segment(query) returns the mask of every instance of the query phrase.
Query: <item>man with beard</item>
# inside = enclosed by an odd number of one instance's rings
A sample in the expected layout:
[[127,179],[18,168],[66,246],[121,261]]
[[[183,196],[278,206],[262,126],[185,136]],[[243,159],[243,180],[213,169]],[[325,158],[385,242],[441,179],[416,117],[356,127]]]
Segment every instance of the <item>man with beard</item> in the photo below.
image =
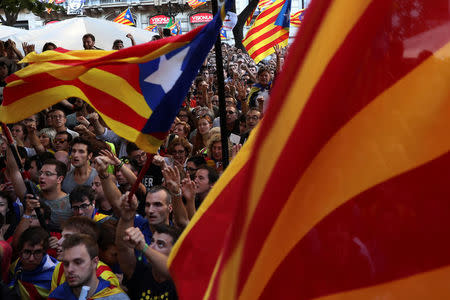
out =
[[98,246],[94,239],[88,235],[80,234],[74,234],[67,237],[62,243],[63,253],[62,261],[64,265],[64,273],[66,277],[66,282],[59,286],[50,294],[48,299],[79,299],[82,293],[86,293],[83,299],[104,299],[113,300],[130,299],[120,288],[101,278],[96,276],[98,260]]

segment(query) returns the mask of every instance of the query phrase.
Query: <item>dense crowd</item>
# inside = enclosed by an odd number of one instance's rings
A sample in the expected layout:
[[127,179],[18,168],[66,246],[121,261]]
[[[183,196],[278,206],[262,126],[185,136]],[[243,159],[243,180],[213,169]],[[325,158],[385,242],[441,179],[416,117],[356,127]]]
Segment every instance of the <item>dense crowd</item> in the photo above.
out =
[[[149,156],[136,145],[120,137],[108,127],[96,111],[80,98],[69,98],[18,123],[9,125],[23,169],[18,165],[3,133],[0,139],[0,253],[2,296],[25,299],[79,299],[80,295],[86,298],[115,299],[177,299],[177,294],[166,264],[170,252],[177,239],[223,171],[221,134],[228,136],[230,159],[234,157],[263,116],[272,84],[283,63],[284,49],[276,48],[275,54],[257,65],[242,51],[224,43],[222,49],[224,64],[226,114],[226,132],[220,130],[219,102],[215,51],[211,51],[186,97],[165,141],[155,156]],[[0,87],[5,87],[5,77],[25,66],[18,64],[23,55],[12,40],[0,41]],[[130,200],[129,193],[147,159],[153,160]],[[96,49],[94,35],[86,34],[82,40],[85,50]],[[27,54],[35,50],[34,45],[22,44],[23,52]],[[53,50],[58,46],[48,42],[41,51]],[[114,41],[113,49],[122,49],[123,41]]]

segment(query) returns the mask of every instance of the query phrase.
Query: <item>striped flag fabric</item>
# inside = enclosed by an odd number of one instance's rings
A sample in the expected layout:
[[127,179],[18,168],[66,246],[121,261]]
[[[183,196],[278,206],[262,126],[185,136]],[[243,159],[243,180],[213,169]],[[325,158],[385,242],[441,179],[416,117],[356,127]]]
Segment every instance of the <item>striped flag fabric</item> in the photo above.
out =
[[301,23],[302,23],[305,11],[305,9],[301,9],[301,10],[291,15],[290,21],[290,25],[296,27],[300,27]]
[[179,294],[185,299],[347,299],[448,299],[448,279],[450,275],[450,244],[446,237],[450,236],[450,142],[449,138],[450,76],[448,69],[450,34],[449,2],[445,0],[373,0],[361,1],[313,0],[308,8],[307,21],[300,28],[297,38],[289,50],[283,69],[273,87],[269,106],[261,123],[215,185],[173,249],[169,259],[170,268]]
[[273,4],[274,1],[272,0],[260,0],[258,4],[258,6],[261,12]]
[[[90,104],[102,117],[109,127],[119,135],[135,143],[143,150],[155,154],[164,139],[197,73],[218,35],[225,15],[225,7],[219,12],[212,21],[185,34],[154,41],[115,51],[92,50],[88,51],[81,50],[71,51],[59,48],[54,51],[49,51],[39,54],[33,52],[21,61],[31,65],[9,76],[3,92],[4,99],[0,111],[0,122],[13,123],[21,120],[69,97],[78,97]],[[227,10],[230,3],[226,2]]]
[[206,4],[206,0],[188,0],[187,3],[192,9],[194,9],[198,8],[198,7],[203,5]]
[[290,10],[291,0],[276,0],[266,9],[261,13],[260,13],[252,26],[247,33],[246,36],[242,42],[251,58],[257,63],[274,52],[274,46],[279,45],[284,48],[288,44],[289,32]]
[[135,23],[130,10],[128,7],[127,9],[118,15],[113,21],[114,22],[125,25],[134,26],[135,24]]
[[252,20],[254,15],[257,8],[257,5],[247,19],[245,23],[246,26],[250,26]]
[[[51,8],[47,8],[45,9],[48,14],[52,14],[51,13],[53,9]],[[55,2],[55,0],[48,0],[48,3],[51,4]]]
[[145,30],[158,33],[158,29],[157,24],[153,24],[148,26],[145,28]]

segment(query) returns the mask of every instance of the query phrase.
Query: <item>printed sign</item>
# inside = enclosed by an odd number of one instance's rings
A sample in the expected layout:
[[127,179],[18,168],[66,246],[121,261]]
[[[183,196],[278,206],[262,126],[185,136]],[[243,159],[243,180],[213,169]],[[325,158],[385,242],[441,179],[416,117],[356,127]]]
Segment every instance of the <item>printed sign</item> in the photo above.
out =
[[67,0],[67,14],[70,15],[79,15],[82,13],[82,9],[84,5],[84,0]]
[[209,13],[197,13],[199,14],[192,15],[190,18],[190,23],[206,23],[212,20],[213,19],[213,15]]
[[170,18],[164,15],[156,15],[158,16],[154,16],[149,19],[149,24],[152,25],[168,24],[170,20]]

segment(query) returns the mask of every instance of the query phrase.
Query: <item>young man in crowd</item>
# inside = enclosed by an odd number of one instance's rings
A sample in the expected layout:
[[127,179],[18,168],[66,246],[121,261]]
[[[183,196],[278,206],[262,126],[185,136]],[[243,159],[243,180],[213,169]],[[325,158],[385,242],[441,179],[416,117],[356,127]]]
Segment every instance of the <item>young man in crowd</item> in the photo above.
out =
[[[63,257],[63,251],[62,242],[70,236],[74,234],[85,234],[91,236],[96,240],[98,240],[98,231],[99,229],[97,225],[92,219],[85,217],[72,217],[65,222],[62,226],[62,237],[58,242],[57,259],[62,261]],[[100,277],[105,280],[111,282],[114,286],[119,286],[119,281],[116,275],[112,272],[111,268],[101,261],[98,261],[97,268],[97,277]],[[66,280],[64,269],[64,265],[62,263],[58,263],[55,268],[52,278],[51,287],[51,291],[55,290],[59,285],[63,284]]]
[[[116,245],[118,249],[118,260],[125,277],[125,284],[128,288],[131,299],[159,299],[178,299],[173,281],[171,279],[167,266],[167,258],[180,233],[175,227],[170,227],[162,224],[153,226],[154,231],[153,236],[150,242],[147,241],[139,228],[133,227],[133,221],[137,205],[136,197],[133,197],[131,201],[128,201],[128,195],[123,195],[121,199],[122,216],[119,220],[116,233]],[[139,251],[143,255],[148,262],[148,264],[143,263],[141,255],[137,259],[133,250]]]
[[20,252],[19,258],[10,265],[10,287],[19,291],[20,297],[25,300],[30,299],[46,299],[50,291],[52,275],[56,265],[57,261],[46,253],[49,245],[49,235],[42,227],[31,227],[24,231],[20,236],[18,249]]
[[206,197],[209,192],[219,177],[215,169],[207,165],[203,165],[197,169],[194,181],[195,185],[195,193],[196,191],[195,200],[195,204],[196,210]]
[[102,223],[111,218],[110,216],[103,214],[98,212],[95,206],[95,191],[89,186],[83,185],[79,185],[73,189],[69,197],[70,202],[74,217],[75,216],[82,216],[90,218],[97,223]]
[[62,245],[63,253],[62,262],[64,265],[64,271],[67,281],[58,287],[49,295],[49,299],[92,299],[127,300],[129,298],[120,288],[101,278],[97,277],[97,266],[99,261],[98,254],[98,246],[96,242],[91,236],[82,234],[73,234],[64,239]]
[[75,138],[71,144],[71,163],[74,168],[68,172],[66,177],[62,185],[62,189],[69,194],[77,185],[86,185],[91,186],[95,177],[97,175],[97,171],[90,166],[90,159],[92,158],[93,152],[91,148],[91,144],[88,140],[81,138]]

